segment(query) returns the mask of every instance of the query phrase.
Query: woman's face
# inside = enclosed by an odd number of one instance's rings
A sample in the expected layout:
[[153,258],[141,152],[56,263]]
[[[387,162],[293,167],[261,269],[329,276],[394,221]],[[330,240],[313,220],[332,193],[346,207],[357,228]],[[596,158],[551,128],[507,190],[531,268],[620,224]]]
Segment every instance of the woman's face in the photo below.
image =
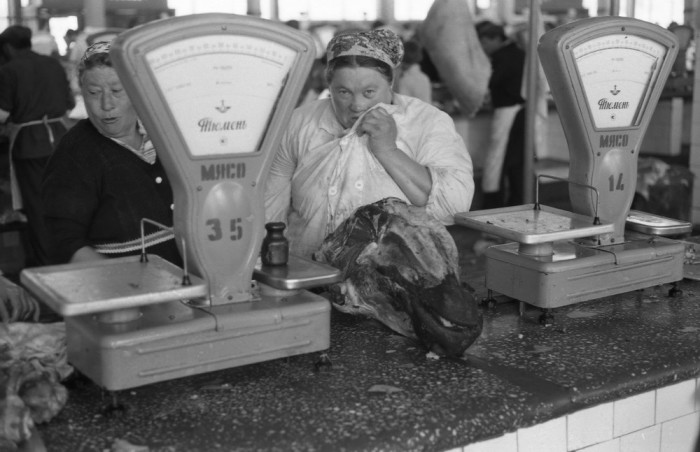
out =
[[137,115],[122,85],[114,68],[106,66],[99,66],[87,70],[83,73],[81,83],[81,90],[90,121],[104,135],[113,138],[127,138],[136,131]]
[[392,97],[392,87],[385,77],[375,69],[360,67],[344,67],[336,70],[329,84],[332,105],[337,118],[344,128],[350,128],[363,113],[378,103],[391,103]]

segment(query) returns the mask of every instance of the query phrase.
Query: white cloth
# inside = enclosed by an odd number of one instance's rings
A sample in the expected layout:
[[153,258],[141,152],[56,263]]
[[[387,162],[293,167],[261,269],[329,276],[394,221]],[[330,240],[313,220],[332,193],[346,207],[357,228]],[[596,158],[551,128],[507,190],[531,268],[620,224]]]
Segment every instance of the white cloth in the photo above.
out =
[[[288,226],[286,234],[290,242],[290,252],[307,258],[319,248],[326,235],[331,232],[359,207],[393,195],[408,202],[408,199],[367,147],[367,136],[358,137],[354,129],[344,130],[336,118],[329,99],[323,99],[303,106],[295,110],[269,173],[265,198],[267,221],[284,221]],[[432,187],[426,207],[427,213],[447,225],[453,224],[454,213],[469,211],[474,191],[472,160],[461,137],[456,131],[453,120],[445,113],[417,99],[395,94],[393,105],[381,104],[394,118],[398,128],[397,148],[428,169],[432,179]]]
[[32,51],[39,54],[49,56],[58,56],[59,52],[58,46],[56,40],[49,32],[45,31],[36,31],[32,36],[31,41],[32,47]]
[[489,146],[486,153],[483,167],[482,184],[482,189],[484,193],[493,193],[499,191],[505,155],[511,128],[518,111],[523,107],[519,104],[511,106],[495,108],[494,111],[491,124]]
[[432,103],[432,86],[429,78],[426,74],[422,72],[418,64],[414,64],[402,71],[402,73],[396,83],[396,92],[405,95],[414,97],[428,103]]

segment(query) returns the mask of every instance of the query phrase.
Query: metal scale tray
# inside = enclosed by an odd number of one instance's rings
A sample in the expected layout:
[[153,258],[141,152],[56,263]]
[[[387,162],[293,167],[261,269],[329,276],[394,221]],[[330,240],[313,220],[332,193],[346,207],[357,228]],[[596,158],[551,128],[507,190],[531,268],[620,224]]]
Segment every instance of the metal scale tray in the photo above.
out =
[[[189,284],[184,286],[182,269],[156,255],[149,255],[146,263],[141,262],[139,255],[80,264],[68,264],[25,269],[22,274],[22,283],[28,290],[54,310],[64,316],[72,316],[124,309],[136,308],[159,303],[208,297],[207,282],[195,275],[189,274]],[[341,279],[341,271],[333,267],[297,256],[291,255],[287,266],[271,267],[256,265],[252,278],[279,290],[300,290],[335,283]]]
[[204,297],[208,296],[208,287],[205,281],[194,275],[189,276],[190,284],[184,286],[182,269],[162,258],[156,255],[148,255],[148,262],[140,262],[140,255],[74,264],[66,264],[25,269],[21,274],[21,281],[25,288],[55,311],[64,316],[72,316],[139,307],[176,300],[184,300]]
[[455,223],[462,225],[518,243],[532,245],[597,235],[614,232],[614,223],[594,224],[591,217],[543,205],[536,209],[534,203],[516,206],[459,213],[455,215]]

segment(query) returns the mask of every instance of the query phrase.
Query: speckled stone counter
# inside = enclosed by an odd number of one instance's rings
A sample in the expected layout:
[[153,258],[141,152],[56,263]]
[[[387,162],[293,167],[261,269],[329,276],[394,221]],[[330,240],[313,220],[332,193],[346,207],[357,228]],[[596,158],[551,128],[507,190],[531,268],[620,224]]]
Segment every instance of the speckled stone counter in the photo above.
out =
[[[63,411],[40,431],[49,451],[108,451],[117,439],[148,447],[152,451],[379,451],[446,450],[500,435],[606,401],[615,400],[700,375],[700,282],[682,281],[683,296],[669,299],[667,285],[557,309],[552,326],[542,326],[538,321],[540,311],[529,307],[521,317],[517,302],[501,298],[494,308],[485,309],[484,332],[462,359],[429,359],[418,345],[389,331],[378,323],[333,312],[330,348],[327,352],[332,365],[317,365],[320,354],[310,354],[166,382],[119,392],[118,399],[125,411],[104,411],[112,399],[88,380],[77,378],[69,382],[70,399]],[[475,289],[477,297],[485,296],[481,261],[469,252],[471,243],[461,242],[464,277]]]

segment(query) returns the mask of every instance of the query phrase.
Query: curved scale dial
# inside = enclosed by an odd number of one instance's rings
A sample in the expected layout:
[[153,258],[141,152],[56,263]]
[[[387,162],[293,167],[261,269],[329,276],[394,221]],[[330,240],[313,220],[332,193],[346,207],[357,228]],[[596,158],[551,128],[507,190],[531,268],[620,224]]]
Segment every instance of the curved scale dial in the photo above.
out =
[[185,140],[189,153],[194,156],[212,156],[257,152],[273,112],[298,52],[279,43],[257,37],[229,35],[209,35],[185,39],[165,45],[147,53],[146,60]]
[[575,47],[572,52],[593,123],[596,129],[607,129],[637,126],[646,107],[654,83],[658,78],[667,48],[654,40],[631,34],[612,34],[589,40]]

